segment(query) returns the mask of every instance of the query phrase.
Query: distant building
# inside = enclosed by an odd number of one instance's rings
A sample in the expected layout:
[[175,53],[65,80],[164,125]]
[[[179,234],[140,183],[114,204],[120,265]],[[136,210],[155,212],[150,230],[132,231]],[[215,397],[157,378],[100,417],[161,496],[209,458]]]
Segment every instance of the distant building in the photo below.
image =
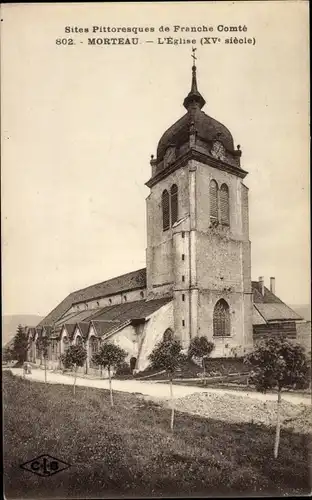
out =
[[148,356],[157,342],[172,331],[182,342],[184,349],[188,347],[191,338],[197,335],[205,335],[216,344],[212,356],[231,356],[251,350],[255,341],[268,335],[283,333],[291,338],[298,338],[298,326],[305,321],[274,294],[275,281],[271,278],[270,291],[264,286],[263,277],[257,282],[251,282],[251,265],[249,231],[248,190],[243,181],[247,173],[241,166],[241,151],[238,145],[235,149],[232,135],[226,127],[202,111],[205,101],[197,87],[196,68],[193,64],[191,90],[184,100],[185,114],[164,133],[158,144],[156,157],[151,159],[151,176],[147,183],[150,193],[147,199],[147,267],[71,293],[37,327],[28,329],[30,343],[29,360],[38,362],[40,356],[36,349],[36,339],[41,335],[49,335],[51,339],[49,362],[51,366],[59,365],[59,356],[69,344],[82,342],[89,353],[84,371],[97,370],[92,363],[92,355],[104,341],[114,341],[128,351],[128,359],[139,372],[148,367]]

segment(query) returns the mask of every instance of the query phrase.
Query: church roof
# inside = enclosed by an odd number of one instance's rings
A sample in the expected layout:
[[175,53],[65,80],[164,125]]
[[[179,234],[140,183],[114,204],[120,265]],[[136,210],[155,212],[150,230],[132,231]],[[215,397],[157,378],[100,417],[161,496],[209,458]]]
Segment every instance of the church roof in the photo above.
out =
[[[89,301],[94,299],[141,288],[146,288],[146,267],[79,290],[72,293],[67,297],[41,321],[37,328],[48,325],[53,325],[57,326],[66,323],[66,326],[89,321],[92,319],[99,321],[115,320],[122,321],[129,319],[139,319],[148,316],[171,299],[166,298],[147,301],[142,300],[115,305],[103,308],[98,308],[81,311],[76,311],[66,314],[73,304],[84,301]],[[252,286],[254,307],[257,311],[255,318],[259,321],[259,313],[264,321],[302,320],[302,318],[268,289],[264,286],[264,296],[260,290],[260,286],[258,281],[252,281]]]
[[120,321],[98,321],[94,320],[91,322],[98,337],[101,337],[105,335],[120,325]]
[[72,340],[74,335],[75,328],[75,324],[71,324],[65,323],[64,325],[66,329],[67,333],[69,339]]
[[89,331],[90,323],[93,325],[99,337],[123,325],[134,320],[144,320],[164,305],[171,301],[171,298],[161,298],[159,299],[134,301],[132,302],[118,304],[110,306],[92,309],[83,312],[88,314],[83,321],[79,321],[80,313],[76,314],[69,319],[65,316],[58,321],[55,331],[60,333],[60,326],[63,325],[66,329],[69,340],[73,339],[76,326],[80,329],[82,337],[86,339]]
[[185,99],[183,105],[187,109],[187,113],[171,126],[162,136],[158,144],[157,151],[157,162],[163,161],[165,152],[169,146],[173,146],[178,147],[186,143],[189,140],[191,124],[195,128],[197,137],[207,143],[217,140],[223,143],[224,147],[231,153],[237,154],[234,149],[234,143],[232,135],[228,129],[222,124],[202,111],[201,108],[205,105],[205,101],[197,87],[196,67],[193,63],[192,72],[192,81],[191,90]]
[[87,322],[80,322],[76,325],[80,331],[81,335],[84,340],[87,338],[89,329],[89,323]]
[[148,300],[143,300],[119,304],[108,307],[102,309],[101,312],[92,317],[93,319],[99,321],[117,321],[123,323],[128,320],[141,319],[145,319],[161,307],[172,300],[171,298],[162,298],[158,299]]
[[73,304],[111,295],[119,293],[146,287],[146,267],[111,279],[85,288],[71,293],[40,322],[38,326],[42,326],[54,324],[59,319],[70,309]]
[[162,136],[157,147],[157,162],[161,162],[166,151],[169,146],[179,147],[187,142],[189,138],[191,124],[193,123],[196,131],[197,137],[206,142],[211,142],[215,140],[222,142],[224,146],[229,152],[233,153],[235,151],[233,138],[229,130],[222,124],[198,108],[195,108],[192,114],[188,112],[170,127]]
[[253,297],[254,307],[261,316],[266,322],[273,321],[297,320],[302,320],[303,318],[289,307],[272,292],[264,286],[264,292],[263,296],[260,290],[260,285],[258,281],[253,281],[252,284]]

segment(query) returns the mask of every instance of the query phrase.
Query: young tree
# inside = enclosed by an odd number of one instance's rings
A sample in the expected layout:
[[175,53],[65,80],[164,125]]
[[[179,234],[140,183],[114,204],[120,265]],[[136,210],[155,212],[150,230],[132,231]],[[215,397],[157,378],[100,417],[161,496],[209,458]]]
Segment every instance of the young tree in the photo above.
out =
[[103,343],[98,352],[93,355],[92,360],[95,364],[108,370],[109,383],[110,395],[111,406],[114,406],[112,386],[111,373],[111,368],[117,368],[123,364],[128,353],[122,349],[118,346],[114,344],[110,343]]
[[40,353],[40,357],[43,361],[44,365],[45,383],[47,383],[47,365],[48,355],[50,343],[50,339],[46,336],[39,336],[36,342],[39,353]]
[[248,354],[245,358],[245,362],[249,365],[253,367],[250,380],[260,392],[266,392],[267,390],[276,388],[278,392],[277,401],[277,418],[276,433],[274,447],[274,458],[277,458],[280,438],[281,418],[280,414],[281,410],[282,392],[283,388],[303,388],[307,386],[309,382],[309,369],[304,349],[301,345],[291,342],[281,336],[277,338],[270,338],[258,344],[253,352]]
[[76,388],[77,368],[83,366],[86,360],[87,356],[87,352],[85,348],[81,345],[71,345],[66,349],[65,353],[60,356],[62,362],[65,368],[74,370],[74,380],[73,393],[75,397]]
[[14,338],[12,352],[13,359],[17,360],[19,364],[23,364],[27,359],[27,353],[29,345],[27,336],[24,328],[20,325],[19,325],[17,329],[17,332]]
[[186,359],[186,357],[182,352],[182,347],[181,343],[178,339],[172,338],[167,338],[158,343],[153,350],[149,356],[149,359],[153,368],[156,369],[162,369],[166,371],[169,379],[170,387],[171,409],[172,407],[171,416],[171,422],[170,427],[173,431],[174,421],[174,410],[173,393],[172,382],[174,374],[176,371]]
[[188,351],[188,359],[197,358],[202,361],[201,362],[203,370],[203,381],[205,385],[206,379],[206,361],[215,347],[213,343],[207,339],[204,335],[200,337],[195,337],[191,340]]

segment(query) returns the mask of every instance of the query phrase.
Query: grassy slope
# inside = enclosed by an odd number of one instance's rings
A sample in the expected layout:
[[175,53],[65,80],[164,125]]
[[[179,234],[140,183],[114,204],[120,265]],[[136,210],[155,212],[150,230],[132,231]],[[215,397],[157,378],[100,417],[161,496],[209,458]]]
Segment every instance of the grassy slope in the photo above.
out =
[[[169,428],[170,411],[128,394],[115,393],[115,409],[110,409],[108,391],[78,387],[75,400],[70,386],[47,385],[16,379],[7,371],[4,375],[5,490],[6,498],[91,498],[103,498],[110,495],[146,496],[202,494],[203,495],[252,493],[264,494],[308,492],[309,488],[308,457],[308,443],[306,437],[282,431],[279,460],[273,461],[272,454],[274,431],[261,426],[246,424],[232,425],[177,412],[175,433],[171,434]],[[43,453],[47,453],[71,464],[69,469],[48,478],[37,476],[21,469],[18,465]]]

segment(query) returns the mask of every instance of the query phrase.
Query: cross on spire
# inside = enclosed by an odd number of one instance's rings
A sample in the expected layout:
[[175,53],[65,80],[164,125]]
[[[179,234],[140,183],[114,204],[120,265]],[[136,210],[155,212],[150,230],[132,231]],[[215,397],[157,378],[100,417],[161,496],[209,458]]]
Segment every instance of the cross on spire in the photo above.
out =
[[195,62],[197,59],[196,55],[195,54],[195,53],[197,49],[193,47],[192,48],[192,52],[191,56],[193,59],[193,66],[195,66]]
[[196,66],[195,62],[197,58],[195,53],[197,49],[194,47],[192,47],[192,51],[191,56],[193,60],[192,73],[192,79],[191,90],[187,97],[185,98],[183,103],[185,108],[188,109],[191,104],[193,104],[197,103],[197,104],[200,108],[200,109],[204,106],[205,102],[204,98],[201,95],[198,90],[197,85]]

